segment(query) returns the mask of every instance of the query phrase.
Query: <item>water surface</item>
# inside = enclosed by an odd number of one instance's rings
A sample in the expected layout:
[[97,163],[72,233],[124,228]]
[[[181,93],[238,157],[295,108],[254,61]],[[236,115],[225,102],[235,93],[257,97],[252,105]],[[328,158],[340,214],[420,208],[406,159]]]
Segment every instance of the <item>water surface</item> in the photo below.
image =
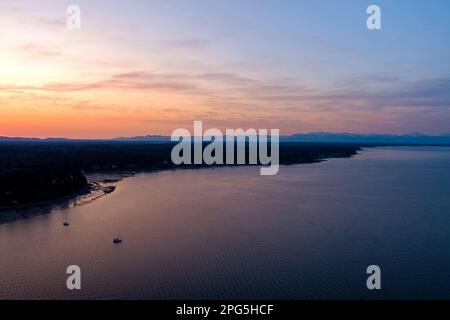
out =
[[[0,225],[0,298],[88,298],[205,299],[209,298],[236,299],[411,298],[450,298],[450,148],[384,148],[368,149],[352,159],[334,159],[321,163],[281,167],[280,174],[273,177],[261,177],[257,167],[186,170],[139,174],[122,180],[114,193],[82,206],[59,209],[49,214]],[[382,291],[369,292],[366,287],[366,267],[377,263],[382,269]],[[82,291],[66,290],[66,267],[75,264],[82,269]],[[119,246],[112,245],[112,240],[118,232],[125,242]],[[68,217],[70,228],[64,228],[61,223]]]

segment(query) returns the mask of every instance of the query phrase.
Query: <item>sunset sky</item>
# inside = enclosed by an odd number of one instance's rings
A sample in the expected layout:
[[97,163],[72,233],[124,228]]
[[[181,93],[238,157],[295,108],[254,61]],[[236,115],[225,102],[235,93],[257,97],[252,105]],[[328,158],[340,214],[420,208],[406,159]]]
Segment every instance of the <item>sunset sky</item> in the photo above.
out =
[[[282,134],[317,131],[397,134],[415,132],[437,134],[450,133],[450,0],[417,1],[403,0],[380,1],[320,0],[146,0],[129,2],[110,0],[69,1],[53,0],[10,1],[0,0],[0,136],[94,138],[104,138],[152,134],[168,134],[180,127],[192,128],[193,120],[203,120],[205,127],[228,128],[280,128]],[[370,31],[366,28],[366,7],[377,3],[382,9],[382,30]],[[82,30],[69,31],[66,26],[66,7],[71,4],[79,5],[82,12]]]

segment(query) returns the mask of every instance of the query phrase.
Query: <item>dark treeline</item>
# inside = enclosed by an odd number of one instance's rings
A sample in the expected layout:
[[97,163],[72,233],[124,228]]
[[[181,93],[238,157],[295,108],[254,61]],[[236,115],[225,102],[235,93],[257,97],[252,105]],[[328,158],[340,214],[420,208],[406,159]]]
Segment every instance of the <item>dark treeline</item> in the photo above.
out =
[[[82,172],[119,171],[126,171],[159,170],[175,168],[171,160],[171,152],[174,144],[166,143],[99,141],[46,141],[16,142],[0,142],[0,207],[6,207],[31,203],[45,200],[49,200],[68,195],[89,186]],[[349,157],[356,154],[361,146],[346,144],[325,144],[281,143],[280,148],[280,164],[289,164],[308,163],[320,161],[326,158],[339,157]]]

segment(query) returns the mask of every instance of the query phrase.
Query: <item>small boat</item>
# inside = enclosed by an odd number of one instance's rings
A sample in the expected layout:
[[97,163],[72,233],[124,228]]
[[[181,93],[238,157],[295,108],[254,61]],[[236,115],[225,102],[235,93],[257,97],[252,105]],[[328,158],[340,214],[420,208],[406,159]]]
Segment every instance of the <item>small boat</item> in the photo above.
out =
[[114,186],[109,186],[105,188],[104,191],[105,194],[109,194],[115,191],[116,187]]
[[63,225],[64,227],[68,227],[70,225],[69,220],[69,218],[67,212],[66,213],[64,219]]
[[121,244],[123,241],[121,238],[119,233],[117,233],[117,237],[113,239],[113,243],[116,244]]

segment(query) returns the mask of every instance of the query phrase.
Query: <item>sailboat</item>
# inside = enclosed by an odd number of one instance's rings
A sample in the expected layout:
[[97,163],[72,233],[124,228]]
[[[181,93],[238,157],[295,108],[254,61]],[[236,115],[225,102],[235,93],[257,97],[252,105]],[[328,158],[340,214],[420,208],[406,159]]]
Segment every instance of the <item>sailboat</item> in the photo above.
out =
[[66,211],[66,215],[64,223],[63,221],[63,226],[66,227],[68,227],[70,224],[68,219],[68,215]]
[[113,239],[113,244],[121,244],[123,242],[121,238],[120,237],[119,233],[117,233],[117,237]]

